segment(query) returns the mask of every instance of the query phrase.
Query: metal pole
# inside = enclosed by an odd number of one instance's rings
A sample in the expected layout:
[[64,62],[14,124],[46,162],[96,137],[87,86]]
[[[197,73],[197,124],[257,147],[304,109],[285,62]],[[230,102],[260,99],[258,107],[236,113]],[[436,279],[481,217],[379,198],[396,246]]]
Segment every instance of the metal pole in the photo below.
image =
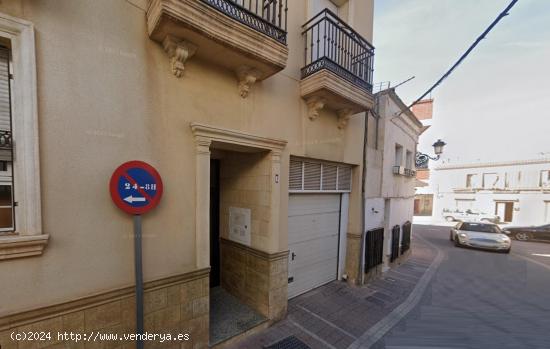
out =
[[142,238],[141,219],[141,215],[134,215],[133,222],[134,220],[134,236],[135,258],[135,270],[136,292],[136,331],[138,335],[136,342],[137,349],[143,349],[144,345],[143,337],[144,331],[144,325],[143,302],[144,295],[143,286],[142,259]]

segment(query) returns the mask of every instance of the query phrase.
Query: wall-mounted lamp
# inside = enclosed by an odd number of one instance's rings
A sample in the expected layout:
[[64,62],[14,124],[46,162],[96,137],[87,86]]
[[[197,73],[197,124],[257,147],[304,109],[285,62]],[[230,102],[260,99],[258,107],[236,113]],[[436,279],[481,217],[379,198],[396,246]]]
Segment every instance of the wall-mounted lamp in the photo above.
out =
[[434,152],[436,156],[433,157],[427,154],[419,152],[416,153],[416,158],[415,160],[416,168],[428,168],[428,163],[430,159],[436,161],[440,159],[440,156],[443,152],[444,146],[447,144],[439,138],[433,145],[434,149]]

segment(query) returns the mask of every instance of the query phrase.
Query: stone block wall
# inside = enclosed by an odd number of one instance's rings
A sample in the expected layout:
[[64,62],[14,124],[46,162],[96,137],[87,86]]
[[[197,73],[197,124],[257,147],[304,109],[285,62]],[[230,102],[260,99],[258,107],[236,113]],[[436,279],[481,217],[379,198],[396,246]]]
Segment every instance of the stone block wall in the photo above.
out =
[[269,226],[271,218],[271,187],[270,178],[271,164],[269,152],[251,153],[225,152],[221,160],[220,179],[221,196],[220,201],[220,236],[228,239],[229,215],[229,207],[247,208],[251,210],[251,246],[257,249],[267,249],[268,243]]
[[[135,342],[128,340],[101,340],[95,333],[121,335],[136,333],[136,317],[134,287],[116,290],[68,302],[16,314],[0,317],[0,348],[5,349],[48,348],[89,348],[126,349],[135,348]],[[190,348],[195,349],[208,348],[209,298],[209,268],[146,283],[144,297],[144,327],[146,333],[175,335],[189,333],[190,341],[166,341],[162,343],[158,340],[145,342],[145,348]],[[25,340],[15,341],[11,339],[12,332],[19,333],[42,332],[51,334],[51,340],[31,341]],[[92,335],[95,339],[82,340],[78,342],[59,338],[57,334],[65,332],[88,336]]]
[[287,305],[288,263],[288,251],[273,254],[269,254],[225,239],[221,239],[221,283],[223,288],[248,305],[271,320],[280,320],[286,315]]

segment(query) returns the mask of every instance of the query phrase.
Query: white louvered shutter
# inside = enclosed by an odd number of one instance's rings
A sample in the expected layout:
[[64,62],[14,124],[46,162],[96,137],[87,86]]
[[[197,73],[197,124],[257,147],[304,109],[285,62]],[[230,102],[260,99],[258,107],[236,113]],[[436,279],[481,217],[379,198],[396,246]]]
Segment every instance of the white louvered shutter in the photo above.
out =
[[337,190],[336,183],[337,185],[337,166],[335,165],[323,164],[322,189],[324,191],[333,191]]
[[290,191],[291,190],[303,190],[302,183],[303,185],[303,163],[302,161],[294,160],[290,160],[289,186]]
[[10,98],[9,67],[9,49],[0,46],[0,161],[12,161],[11,140],[11,121]]
[[321,188],[321,163],[305,162],[304,165],[304,190],[314,190],[319,191]]
[[347,166],[338,166],[338,190],[341,191],[350,191],[351,189],[351,167]]
[[11,121],[10,105],[9,82],[9,50],[3,47],[0,47],[0,130],[5,131],[11,131]]

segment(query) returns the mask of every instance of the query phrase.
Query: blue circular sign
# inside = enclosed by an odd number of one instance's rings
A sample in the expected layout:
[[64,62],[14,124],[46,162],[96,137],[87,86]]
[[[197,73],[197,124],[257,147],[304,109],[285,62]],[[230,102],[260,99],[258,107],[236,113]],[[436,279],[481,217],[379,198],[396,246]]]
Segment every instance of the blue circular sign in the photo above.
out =
[[163,185],[159,174],[153,167],[146,163],[141,161],[131,161],[123,164],[116,169],[111,177],[110,186],[110,191],[112,199],[117,206],[124,211],[130,214],[143,214],[154,208],[159,203],[163,190]]

